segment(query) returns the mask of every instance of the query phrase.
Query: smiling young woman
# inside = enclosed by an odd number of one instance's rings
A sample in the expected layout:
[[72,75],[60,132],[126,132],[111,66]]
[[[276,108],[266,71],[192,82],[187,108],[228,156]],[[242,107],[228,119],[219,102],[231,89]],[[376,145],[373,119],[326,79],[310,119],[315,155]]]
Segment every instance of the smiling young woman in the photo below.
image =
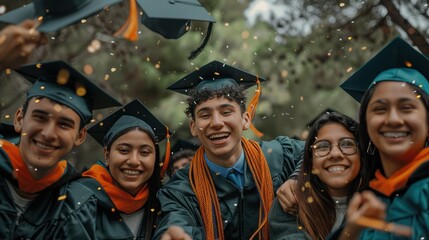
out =
[[[97,197],[98,207],[96,218],[96,239],[151,239],[158,210],[156,199],[156,194],[160,186],[161,178],[160,157],[159,153],[158,142],[166,138],[169,134],[165,126],[138,100],[134,100],[101,121],[89,129],[88,133],[96,139],[104,148],[105,163],[99,162],[83,173],[83,178],[78,180],[84,185],[91,189]],[[168,167],[168,161],[163,163]]]

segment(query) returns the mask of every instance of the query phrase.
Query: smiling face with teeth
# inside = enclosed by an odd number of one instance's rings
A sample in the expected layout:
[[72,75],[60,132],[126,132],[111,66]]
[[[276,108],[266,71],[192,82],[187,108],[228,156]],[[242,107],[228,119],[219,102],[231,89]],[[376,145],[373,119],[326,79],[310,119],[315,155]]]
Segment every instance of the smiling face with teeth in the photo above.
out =
[[149,134],[139,129],[135,128],[120,136],[111,144],[110,149],[105,148],[104,152],[107,164],[115,185],[119,187],[133,196],[136,195],[150,178],[154,171],[156,159],[156,151],[155,144]]
[[226,167],[231,167],[238,159],[242,152],[241,139],[243,131],[249,128],[250,122],[250,118],[248,112],[242,112],[240,105],[236,102],[225,97],[221,96],[222,97],[214,97],[198,104],[195,108],[195,119],[192,119],[190,123],[190,129],[193,136],[198,138],[201,144],[203,145],[208,158],[216,164]]
[[396,81],[385,81],[377,83],[367,105],[365,121],[369,137],[378,150],[384,171],[387,177],[410,162],[424,147],[429,135],[427,110],[421,99],[423,96],[419,94],[408,84]]
[[320,128],[316,136],[316,143],[323,140],[331,143],[331,150],[327,156],[319,157],[313,152],[313,162],[312,173],[316,175],[327,188],[330,196],[335,196],[340,197],[350,195],[350,186],[354,179],[358,176],[360,169],[361,161],[359,152],[351,155],[346,155],[341,152],[337,145],[340,140],[346,138],[354,138],[353,134],[342,125],[338,123],[327,123]]
[[76,146],[78,146],[84,142],[86,135],[86,128],[79,129],[81,120],[78,114],[70,108],[66,106],[57,103],[47,98],[30,98],[27,107],[25,111],[21,108],[16,112],[14,122],[15,130],[21,134],[21,139],[19,145],[20,153],[23,160],[26,164],[32,175],[35,179],[40,179],[56,167],[58,162]]

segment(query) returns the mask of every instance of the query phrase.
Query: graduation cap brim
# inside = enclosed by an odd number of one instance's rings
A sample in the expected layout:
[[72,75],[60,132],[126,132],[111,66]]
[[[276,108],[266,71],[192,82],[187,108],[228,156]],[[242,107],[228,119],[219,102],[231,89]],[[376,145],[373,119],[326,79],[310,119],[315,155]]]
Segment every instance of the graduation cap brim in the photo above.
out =
[[[167,130],[165,125],[152,114],[140,101],[136,99],[125,105],[111,114],[88,129],[88,133],[101,145],[104,146],[104,139],[105,135],[109,132],[114,124],[123,116],[131,116],[141,120],[149,126],[150,126],[155,136],[155,140],[159,142],[165,139],[167,134]],[[127,129],[134,126],[124,126],[124,129]]]
[[141,19],[141,23],[153,31],[158,33],[168,39],[175,39],[179,38],[187,32],[186,28],[190,21],[197,21],[214,23],[215,20],[200,3],[196,0],[177,1],[173,0],[159,0],[155,1],[151,0],[137,0],[137,2],[144,12]]
[[[37,30],[41,32],[48,33],[55,32],[61,29],[80,21],[82,19],[87,18],[103,10],[107,6],[115,4],[121,2],[121,0],[93,0],[88,2],[84,7],[69,13],[59,16],[44,17],[42,22],[37,29]],[[11,11],[4,14],[0,16],[0,22],[8,23],[13,24],[18,24],[27,19],[36,19],[39,17],[36,12],[34,7],[34,3],[31,3],[24,6]]]
[[173,155],[177,153],[183,150],[187,150],[187,149],[196,151],[200,146],[200,144],[191,142],[183,139],[178,139],[176,143],[175,143],[171,149],[172,156]]
[[47,80],[55,81],[56,80],[60,70],[63,69],[67,70],[69,74],[69,81],[64,85],[66,86],[70,85],[70,89],[75,87],[75,83],[79,83],[80,85],[85,87],[86,93],[83,97],[88,99],[92,105],[91,110],[95,109],[99,109],[118,106],[121,106],[120,102],[119,102],[108,93],[94,83],[82,74],[65,62],[63,61],[50,61],[48,62],[43,62],[35,64],[21,66],[20,68],[16,69],[16,71],[33,84],[42,77]]
[[261,82],[265,81],[265,79],[229,65],[215,60],[205,65],[191,73],[180,79],[174,83],[170,85],[167,89],[180,93],[188,95],[190,91],[196,87],[204,80],[211,80],[215,81],[218,79],[232,79],[239,85],[246,89],[256,85],[257,79]]
[[429,59],[416,50],[410,45],[399,37],[396,37],[363,66],[349,77],[346,81],[345,81],[339,86],[343,89],[356,100],[360,102],[364,94],[378,75],[383,71],[394,68],[412,68],[417,70],[427,79],[429,79],[429,71],[427,70],[429,65]]

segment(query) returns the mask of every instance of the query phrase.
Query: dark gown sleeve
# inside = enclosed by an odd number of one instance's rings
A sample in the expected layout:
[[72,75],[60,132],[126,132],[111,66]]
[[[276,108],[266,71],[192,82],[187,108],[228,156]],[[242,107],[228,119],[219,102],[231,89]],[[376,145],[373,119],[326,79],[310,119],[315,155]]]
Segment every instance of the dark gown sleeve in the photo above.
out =
[[[198,203],[190,187],[189,182],[184,171],[181,170],[176,173],[173,179],[158,192],[158,199],[161,205],[161,213],[159,217],[153,239],[160,239],[163,233],[172,225],[176,225],[182,227],[186,233],[188,233],[194,240],[205,239],[205,233],[200,214]],[[176,190],[180,188],[180,191]]]
[[311,239],[307,234],[298,228],[297,217],[284,212],[281,207],[277,199],[277,197],[273,202],[269,216],[268,220],[269,222],[269,233],[270,239],[283,240],[300,240]]
[[275,139],[271,141],[265,141],[260,143],[262,149],[269,165],[271,173],[273,180],[274,190],[276,190],[296,171],[297,167],[300,167],[299,163],[302,158],[303,154],[303,150],[305,142],[300,140],[293,139],[285,136],[280,136]]
[[95,216],[97,211],[97,202],[95,197],[91,191],[81,184],[77,182],[72,182],[69,186],[67,190],[67,202],[65,208],[67,209],[63,211],[64,216],[61,217],[64,219],[59,226],[60,228],[59,234],[55,236],[51,239],[95,239],[96,220]]

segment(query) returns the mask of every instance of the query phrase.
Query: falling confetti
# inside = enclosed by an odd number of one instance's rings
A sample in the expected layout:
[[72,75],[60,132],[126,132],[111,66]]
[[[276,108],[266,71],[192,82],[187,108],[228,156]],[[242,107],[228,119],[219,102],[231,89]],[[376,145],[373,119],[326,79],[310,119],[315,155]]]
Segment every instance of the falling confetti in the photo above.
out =
[[62,201],[66,199],[67,197],[67,195],[62,195],[58,197],[58,201]]

